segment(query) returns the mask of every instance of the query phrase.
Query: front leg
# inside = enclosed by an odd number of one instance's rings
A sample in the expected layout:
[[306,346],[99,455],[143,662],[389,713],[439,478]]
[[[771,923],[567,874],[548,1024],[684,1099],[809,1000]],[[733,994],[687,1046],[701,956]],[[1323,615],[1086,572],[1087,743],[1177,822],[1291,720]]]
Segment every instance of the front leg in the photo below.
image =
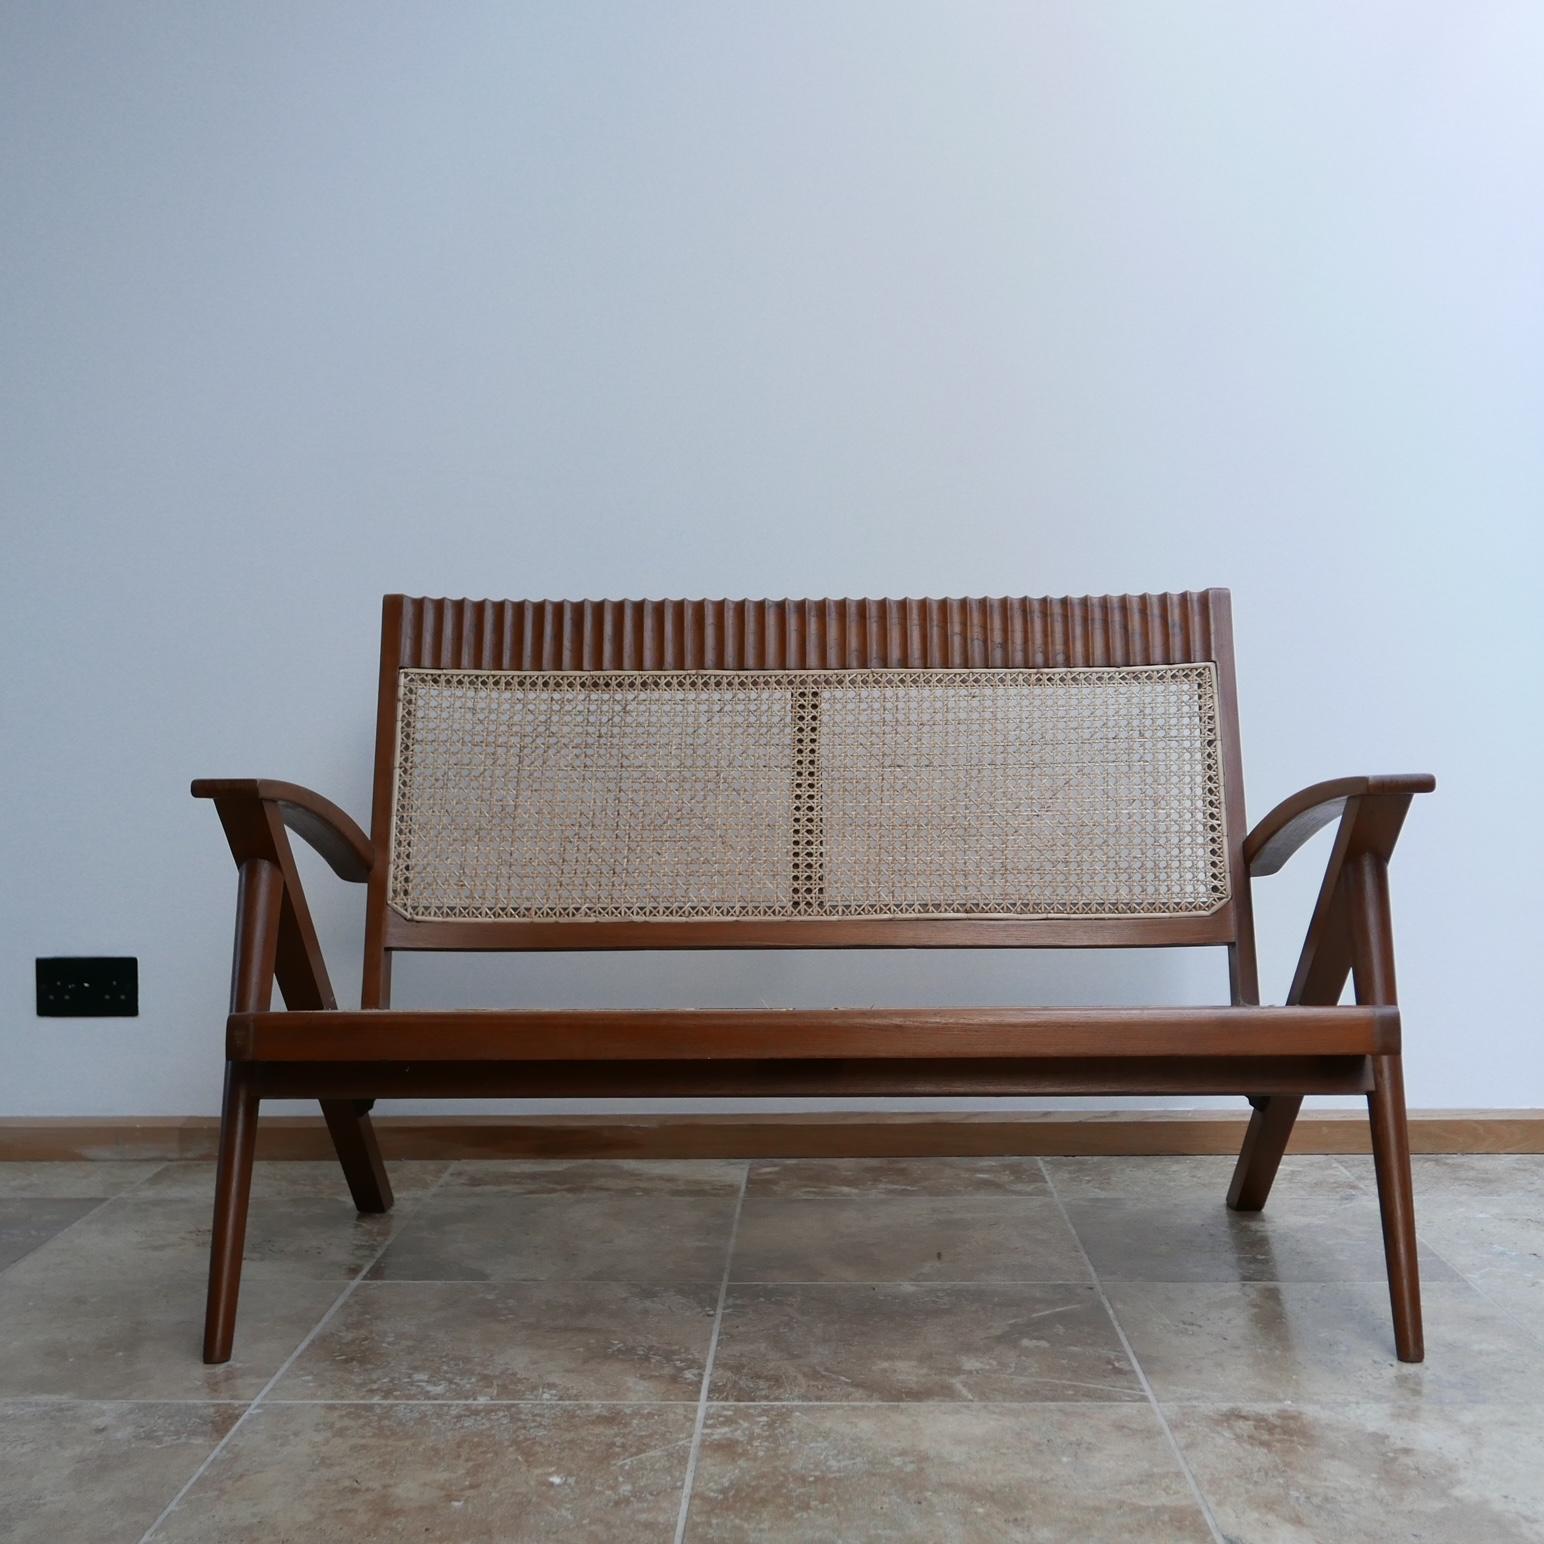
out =
[[1425,1358],[1412,1176],[1401,1060],[1398,1056],[1373,1057],[1374,1090],[1367,1094],[1376,1180],[1382,1223],[1387,1273],[1397,1355],[1401,1362],[1419,1363]]
[[228,1062],[223,1097],[203,1350],[204,1363],[221,1365],[230,1359],[234,1337],[260,1099],[247,1068],[240,1063]]

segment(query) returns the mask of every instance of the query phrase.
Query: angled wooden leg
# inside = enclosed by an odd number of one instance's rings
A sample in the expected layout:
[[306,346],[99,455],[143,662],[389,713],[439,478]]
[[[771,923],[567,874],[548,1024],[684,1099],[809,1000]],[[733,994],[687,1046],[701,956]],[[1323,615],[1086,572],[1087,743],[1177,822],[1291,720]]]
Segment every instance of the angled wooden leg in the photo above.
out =
[[1227,1206],[1238,1211],[1259,1211],[1266,1202],[1302,1103],[1302,1096],[1274,1095],[1256,1101],[1227,1195]]
[[1402,1362],[1421,1362],[1424,1358],[1424,1348],[1412,1179],[1401,1062],[1397,1056],[1373,1057],[1374,1089],[1368,1096],[1374,1158],[1397,1354]]
[[390,1209],[394,1198],[375,1134],[369,1118],[370,1101],[322,1100],[321,1104],[325,1120],[357,1210],[362,1213],[384,1213]]
[[[1402,1362],[1421,1362],[1424,1351],[1412,1178],[1401,1057],[1387,1054],[1372,1057],[1373,1088],[1367,1097],[1397,1355]],[[1376,851],[1359,854],[1347,864],[1354,982],[1358,1002],[1396,1004],[1397,998],[1386,858]]]
[[254,1155],[259,1099],[240,1063],[227,1063],[219,1147],[203,1353],[205,1364],[228,1362],[232,1350]]

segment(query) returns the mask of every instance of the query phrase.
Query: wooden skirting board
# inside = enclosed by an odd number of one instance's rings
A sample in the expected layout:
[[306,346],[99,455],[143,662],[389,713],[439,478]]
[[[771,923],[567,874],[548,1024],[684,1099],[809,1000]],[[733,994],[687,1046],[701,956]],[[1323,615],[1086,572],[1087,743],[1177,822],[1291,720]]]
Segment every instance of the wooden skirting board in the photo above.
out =
[[[1228,1112],[1043,1113],[1012,1115],[832,1114],[505,1117],[501,1116],[380,1116],[374,1121],[387,1159],[590,1157],[675,1158],[809,1156],[1168,1155],[1237,1153],[1245,1120]],[[218,1120],[201,1116],[94,1119],[21,1117],[0,1119],[0,1160],[210,1159],[215,1155]],[[1415,1153],[1544,1153],[1544,1109],[1411,1111],[1410,1144]],[[1307,1113],[1298,1120],[1289,1149],[1294,1153],[1363,1153],[1369,1150],[1367,1119],[1359,1111]],[[325,1159],[333,1153],[320,1117],[264,1117],[259,1124],[258,1157],[272,1159]]]

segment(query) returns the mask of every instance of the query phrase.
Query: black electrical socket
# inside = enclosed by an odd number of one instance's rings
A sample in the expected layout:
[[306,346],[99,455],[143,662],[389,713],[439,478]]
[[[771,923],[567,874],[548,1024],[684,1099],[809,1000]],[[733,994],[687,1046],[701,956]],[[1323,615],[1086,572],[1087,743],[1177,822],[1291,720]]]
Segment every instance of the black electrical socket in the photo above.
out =
[[36,959],[36,981],[37,1015],[53,1017],[106,1017],[138,1015],[138,963],[136,957],[53,957]]

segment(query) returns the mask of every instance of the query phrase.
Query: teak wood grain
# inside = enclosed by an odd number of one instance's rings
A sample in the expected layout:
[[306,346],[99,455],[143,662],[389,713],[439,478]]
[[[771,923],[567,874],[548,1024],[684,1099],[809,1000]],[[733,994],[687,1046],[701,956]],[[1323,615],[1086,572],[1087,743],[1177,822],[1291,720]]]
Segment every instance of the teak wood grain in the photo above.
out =
[[1152,1057],[968,1058],[883,1058],[535,1061],[531,1062],[402,1060],[244,1063],[244,1085],[267,1098],[367,1099],[424,1097],[585,1098],[903,1097],[1023,1097],[1043,1095],[1137,1095],[1229,1094],[1247,1097],[1264,1093],[1369,1094],[1374,1088],[1368,1055]]
[[[1246,826],[1229,593],[1216,589],[1167,595],[944,600],[630,601],[475,601],[387,596],[383,606],[372,819],[368,837],[337,805],[295,784],[258,778],[198,780],[192,792],[214,802],[240,875],[205,1345],[208,1362],[231,1355],[258,1109],[263,1098],[316,1098],[359,1209],[384,1211],[392,1199],[368,1109],[376,1097],[638,1097],[1231,1093],[1247,1096],[1253,1110],[1227,1201],[1241,1210],[1263,1206],[1307,1093],[1367,1095],[1399,1357],[1422,1357],[1412,1200],[1386,865],[1412,798],[1435,785],[1422,774],[1338,778],[1289,797],[1251,831]],[[387,904],[401,670],[637,671],[1092,668],[1214,663],[1230,894],[1210,916],[897,918],[546,922],[408,921]],[[391,1009],[391,960],[397,952],[780,948],[1084,948],[1224,946],[1228,953],[1231,1005],[1213,1008],[1093,1009],[930,1009],[406,1012]],[[1340,823],[1285,1007],[1260,1007],[1250,877],[1272,874],[1319,828]],[[338,1010],[289,843],[291,832],[315,846],[340,879],[367,885],[361,1010]],[[1353,976],[1358,1006],[1338,1005]],[[288,1011],[270,1006],[276,982]]]
[[1196,1008],[1192,1009],[911,1009],[600,1011],[503,1010],[237,1013],[228,1020],[227,1054],[232,1060],[306,1062],[400,1057],[422,1062],[497,1060],[520,1062],[636,1060],[683,1061],[876,1058],[1024,1059],[1397,1054],[1400,1047],[1397,1008]]

